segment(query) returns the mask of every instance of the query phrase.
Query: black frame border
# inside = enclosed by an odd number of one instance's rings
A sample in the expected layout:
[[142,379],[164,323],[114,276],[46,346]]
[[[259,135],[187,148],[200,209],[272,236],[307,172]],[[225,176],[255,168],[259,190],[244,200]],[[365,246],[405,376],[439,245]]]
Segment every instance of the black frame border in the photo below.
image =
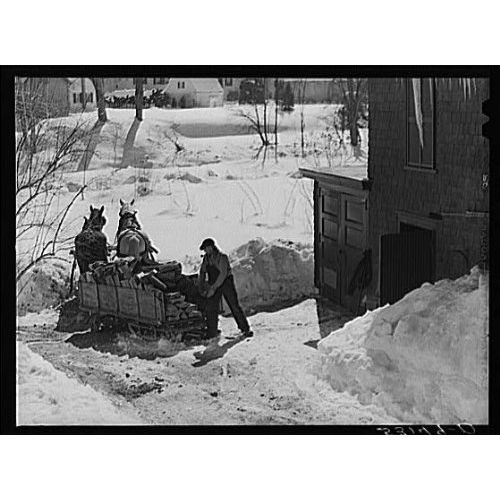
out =
[[[489,336],[489,424],[477,426],[437,425],[313,425],[287,426],[283,425],[263,426],[250,425],[230,426],[190,426],[16,426],[16,354],[15,244],[14,147],[14,76],[43,77],[73,76],[130,77],[137,76],[154,77],[162,74],[191,77],[302,77],[306,78],[337,77],[400,78],[423,77],[445,78],[474,77],[490,78],[490,97],[494,111],[492,122],[496,140],[490,140],[490,213],[495,208],[496,172],[499,163],[500,123],[500,66],[316,66],[285,66],[281,65],[243,66],[206,65],[202,66],[173,65],[111,66],[55,65],[33,66],[1,66],[0,90],[1,136],[1,215],[1,294],[2,318],[0,334],[0,434],[24,435],[53,434],[97,435],[114,434],[172,434],[176,435],[193,434],[259,434],[263,435],[346,434],[365,435],[369,434],[446,435],[500,434],[498,406],[495,396],[498,391],[498,374],[495,370],[495,361],[499,359],[498,344],[494,336]],[[490,331],[495,315],[492,298],[497,295],[496,265],[490,260]],[[494,237],[490,230],[490,255],[497,255]]]

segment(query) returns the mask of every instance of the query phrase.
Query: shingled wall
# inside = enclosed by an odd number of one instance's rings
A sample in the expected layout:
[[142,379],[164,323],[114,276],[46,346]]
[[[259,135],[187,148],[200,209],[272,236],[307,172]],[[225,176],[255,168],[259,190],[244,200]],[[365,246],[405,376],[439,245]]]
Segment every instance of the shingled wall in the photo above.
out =
[[[404,79],[369,79],[370,122],[369,137],[370,145],[368,171],[373,183],[370,194],[369,225],[369,246],[373,251],[374,278],[368,292],[373,297],[379,295],[379,247],[381,234],[398,233],[397,210],[413,213],[427,218],[430,213],[478,211],[489,211],[489,189],[482,190],[482,174],[489,174],[489,157],[488,140],[481,136],[481,126],[486,119],[481,110],[481,103],[489,97],[489,80],[476,78],[471,97],[465,100],[463,89],[458,80],[436,80],[435,171],[406,169],[406,89]],[[456,278],[464,274],[484,256],[482,249],[487,241],[488,218],[443,215],[441,220],[435,220],[436,244],[436,280],[444,278]]]

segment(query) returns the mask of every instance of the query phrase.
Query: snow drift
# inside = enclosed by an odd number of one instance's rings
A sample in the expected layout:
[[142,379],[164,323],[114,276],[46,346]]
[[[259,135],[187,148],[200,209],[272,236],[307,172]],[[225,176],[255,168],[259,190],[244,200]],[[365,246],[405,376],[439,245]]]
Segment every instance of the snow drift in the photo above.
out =
[[[314,253],[312,245],[280,239],[266,241],[261,238],[255,238],[229,252],[229,257],[231,264],[240,303],[247,313],[265,309],[272,309],[308,298],[317,293],[314,283]],[[186,257],[183,261],[183,273],[197,273],[202,259],[198,257]]]
[[310,245],[281,240],[277,240],[266,243],[263,239],[257,238],[235,249],[230,255],[234,277],[239,297],[243,307],[248,310],[254,310],[265,306],[268,307],[309,297],[315,293],[314,280],[314,258],[312,246]]
[[18,384],[17,399],[18,408],[17,425],[136,425],[141,423],[138,418],[129,417],[117,410],[110,401],[93,389],[67,377],[64,373],[55,369],[52,365],[33,352],[23,343],[17,341],[17,380]]
[[378,403],[385,407],[388,412],[406,423],[459,423],[486,424],[488,409],[488,346],[488,278],[475,267],[469,274],[456,280],[442,280],[433,285],[427,283],[409,293],[397,303],[380,308],[350,322],[321,341],[318,345],[322,358],[319,375],[330,383],[335,390],[356,394],[363,403]]
[[44,309],[58,305],[67,297],[69,289],[69,283],[71,270],[69,264],[59,261],[53,261],[47,260],[36,266],[23,277],[18,285],[17,298],[17,315],[24,315],[30,312],[38,312]]

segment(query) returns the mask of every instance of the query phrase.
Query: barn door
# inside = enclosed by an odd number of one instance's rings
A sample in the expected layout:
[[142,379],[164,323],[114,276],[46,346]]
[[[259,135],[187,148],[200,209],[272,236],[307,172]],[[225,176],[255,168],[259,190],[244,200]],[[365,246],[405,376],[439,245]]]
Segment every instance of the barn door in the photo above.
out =
[[389,234],[381,236],[380,273],[380,287],[381,305],[397,302],[406,294],[424,283],[433,281],[433,231],[420,231],[404,232],[397,234]]
[[353,311],[357,309],[357,305],[359,301],[361,290],[356,290],[354,294],[349,295],[347,291],[358,265],[363,257],[363,252],[366,248],[367,224],[367,202],[366,198],[349,194],[341,194],[341,216],[342,238],[341,236],[343,266],[342,293],[342,305]]
[[339,240],[339,218],[340,202],[338,192],[320,188],[319,199],[321,208],[319,212],[320,219],[319,232],[319,248],[321,265],[319,269],[320,286],[321,294],[326,297],[338,302],[341,300],[341,258]]

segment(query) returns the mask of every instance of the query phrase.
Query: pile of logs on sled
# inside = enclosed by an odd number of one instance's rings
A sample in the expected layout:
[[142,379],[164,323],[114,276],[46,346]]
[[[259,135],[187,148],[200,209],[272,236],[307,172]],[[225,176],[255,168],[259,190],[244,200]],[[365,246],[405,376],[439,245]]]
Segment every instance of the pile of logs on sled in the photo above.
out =
[[182,267],[180,263],[175,261],[155,264],[146,268],[142,266],[143,270],[137,273],[138,262],[134,257],[127,257],[108,262],[97,262],[90,265],[90,271],[83,274],[80,279],[84,282],[90,282],[118,287],[133,288],[147,291],[162,292],[165,300],[165,314],[168,321],[174,321],[201,318],[202,314],[196,305],[187,301],[185,296],[179,290],[179,283],[182,278],[192,279],[192,277],[182,275]]
[[180,292],[166,293],[167,302],[165,314],[168,321],[176,321],[186,319],[197,318],[202,317],[202,313],[198,310],[197,306],[186,301],[184,296]]
[[182,267],[180,263],[175,261],[164,263],[159,263],[154,266],[149,266],[146,270],[143,265],[143,271],[137,272],[138,263],[136,259],[132,257],[126,257],[110,262],[97,262],[90,265],[90,271],[81,276],[83,281],[92,281],[98,283],[133,288],[138,288],[146,290],[157,288],[165,292],[170,291],[175,291],[178,283],[182,276]]

